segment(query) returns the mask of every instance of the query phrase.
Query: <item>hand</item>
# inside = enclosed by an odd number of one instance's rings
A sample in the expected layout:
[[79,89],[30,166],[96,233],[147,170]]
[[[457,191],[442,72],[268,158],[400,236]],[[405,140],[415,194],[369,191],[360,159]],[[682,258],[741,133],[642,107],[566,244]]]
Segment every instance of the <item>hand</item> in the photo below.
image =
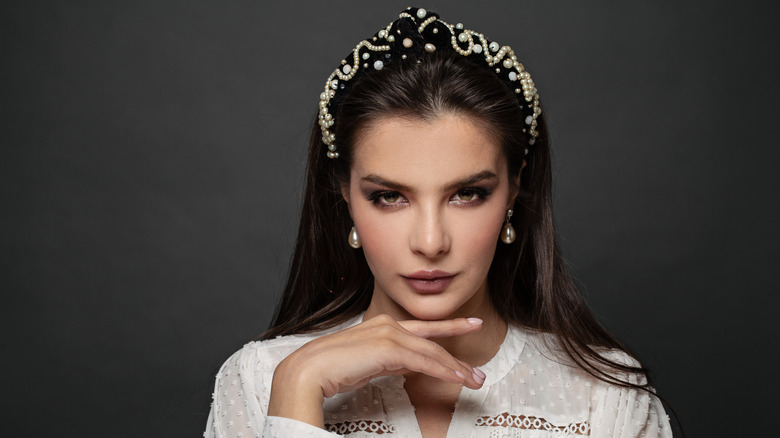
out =
[[482,326],[482,321],[475,318],[464,318],[440,321],[396,321],[385,315],[380,315],[350,328],[312,340],[290,355],[278,365],[274,374],[268,414],[290,418],[323,427],[322,406],[323,398],[359,388],[375,377],[418,372],[451,383],[460,383],[469,388],[476,389],[483,385],[484,373],[455,358],[442,347],[428,339],[458,336],[478,331]]

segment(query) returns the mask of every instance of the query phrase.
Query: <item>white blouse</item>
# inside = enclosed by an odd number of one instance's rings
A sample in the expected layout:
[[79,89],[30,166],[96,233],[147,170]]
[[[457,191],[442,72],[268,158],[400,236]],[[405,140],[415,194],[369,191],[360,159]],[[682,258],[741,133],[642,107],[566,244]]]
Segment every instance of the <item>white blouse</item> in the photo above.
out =
[[[559,437],[672,437],[669,421],[658,398],[644,391],[610,385],[595,378],[550,352],[551,337],[510,325],[499,351],[488,363],[480,367],[487,376],[481,389],[473,390],[462,387],[446,437],[521,437],[536,438]],[[323,407],[326,430],[294,420],[266,415],[275,367],[287,356],[314,338],[346,328],[362,321],[362,315],[335,328],[316,333],[286,336],[247,344],[227,360],[217,374],[213,401],[204,436],[208,438],[306,437],[422,437],[413,408],[404,387],[404,377],[396,376],[375,378],[362,388],[325,399]],[[623,352],[610,351],[604,355],[627,364],[637,364]]]

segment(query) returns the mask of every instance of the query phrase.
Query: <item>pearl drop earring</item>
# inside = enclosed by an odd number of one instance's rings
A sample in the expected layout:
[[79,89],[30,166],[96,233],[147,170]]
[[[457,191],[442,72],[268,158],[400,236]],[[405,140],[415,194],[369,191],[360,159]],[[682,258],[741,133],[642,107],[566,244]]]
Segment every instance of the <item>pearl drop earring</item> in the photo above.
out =
[[355,227],[353,225],[348,235],[348,242],[351,247],[355,249],[359,249],[362,245],[359,236]]
[[509,222],[514,210],[508,209],[506,215],[505,223],[502,229],[501,234],[501,240],[506,244],[510,244],[514,242],[516,237],[515,230],[510,222]]

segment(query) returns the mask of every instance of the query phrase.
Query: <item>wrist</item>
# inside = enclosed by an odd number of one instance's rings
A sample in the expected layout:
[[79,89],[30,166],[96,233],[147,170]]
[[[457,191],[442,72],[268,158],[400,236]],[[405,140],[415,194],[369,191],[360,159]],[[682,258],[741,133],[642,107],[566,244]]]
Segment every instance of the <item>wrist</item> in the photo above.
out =
[[319,427],[324,427],[322,408],[324,397],[317,373],[313,372],[312,368],[301,364],[291,356],[280,363],[275,369],[273,378],[268,411],[268,415],[288,418],[304,422]]

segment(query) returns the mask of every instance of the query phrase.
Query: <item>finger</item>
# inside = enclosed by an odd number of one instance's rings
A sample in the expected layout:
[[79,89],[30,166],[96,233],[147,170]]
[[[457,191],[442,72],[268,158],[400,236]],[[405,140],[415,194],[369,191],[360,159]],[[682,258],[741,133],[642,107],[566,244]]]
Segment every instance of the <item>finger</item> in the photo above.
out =
[[400,325],[410,332],[418,336],[429,339],[450,337],[463,335],[475,332],[482,328],[482,320],[478,318],[457,318],[457,319],[434,321],[421,321],[417,320],[399,321]]
[[[412,364],[408,363],[403,353],[411,351],[414,355],[410,356],[410,360],[418,360],[422,356],[451,370],[449,378],[444,378],[437,374],[432,376],[450,382],[461,383],[470,388],[475,389],[481,387],[484,382],[484,373],[475,369],[467,363],[456,358],[440,345],[434,342],[402,330],[397,330],[394,334],[391,346],[384,349],[390,355],[386,360],[396,365],[387,367],[391,370],[396,367],[403,367],[415,371],[419,370]],[[452,373],[458,378],[453,380]]]
[[460,383],[475,389],[479,388],[482,384],[476,382],[472,373],[472,368],[468,366],[463,366],[459,361],[455,360],[450,361],[445,358],[436,357],[414,349],[406,348],[401,348],[400,351],[396,350],[392,359],[388,360],[386,371],[382,373],[386,375],[395,374],[404,374],[408,372],[415,372],[420,373],[451,383]]
[[[367,329],[380,341],[374,344],[375,348],[389,353],[386,364],[403,357],[400,353],[400,348],[404,348],[429,357],[448,367],[456,374],[458,383],[462,383],[466,386],[473,389],[480,388],[484,381],[484,373],[475,369],[468,364],[455,358],[448,351],[438,344],[420,335],[427,335],[434,337],[454,336],[478,331],[482,325],[482,321],[477,318],[461,318],[452,320],[434,321],[419,321],[413,320],[398,322],[386,315],[379,315],[360,325]],[[398,374],[394,370],[405,365],[396,361],[396,365],[385,369],[393,374]],[[442,380],[451,381],[451,374],[449,378]],[[364,335],[359,337],[364,340]],[[404,327],[410,327],[411,331]]]

